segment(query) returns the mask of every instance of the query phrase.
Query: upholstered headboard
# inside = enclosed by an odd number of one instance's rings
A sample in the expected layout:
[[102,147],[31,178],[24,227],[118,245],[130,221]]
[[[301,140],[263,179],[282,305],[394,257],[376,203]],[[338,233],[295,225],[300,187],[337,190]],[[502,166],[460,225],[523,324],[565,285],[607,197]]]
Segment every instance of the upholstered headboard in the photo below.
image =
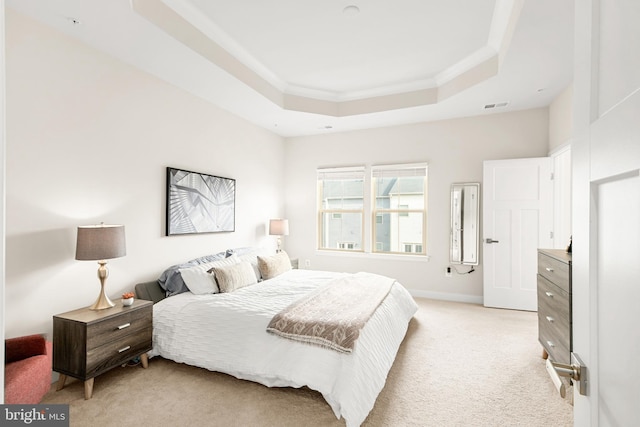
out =
[[140,283],[135,285],[134,289],[137,298],[140,299],[151,301],[155,304],[166,297],[165,292],[162,288],[157,280],[153,281]]

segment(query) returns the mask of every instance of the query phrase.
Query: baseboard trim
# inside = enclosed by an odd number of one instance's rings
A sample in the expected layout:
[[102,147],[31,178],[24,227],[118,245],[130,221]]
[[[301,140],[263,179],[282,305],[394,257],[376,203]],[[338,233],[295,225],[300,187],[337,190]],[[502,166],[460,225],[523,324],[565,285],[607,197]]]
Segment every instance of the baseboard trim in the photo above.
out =
[[483,297],[481,296],[470,295],[439,292],[416,290],[407,289],[410,294],[415,297],[458,302],[477,304],[483,305]]

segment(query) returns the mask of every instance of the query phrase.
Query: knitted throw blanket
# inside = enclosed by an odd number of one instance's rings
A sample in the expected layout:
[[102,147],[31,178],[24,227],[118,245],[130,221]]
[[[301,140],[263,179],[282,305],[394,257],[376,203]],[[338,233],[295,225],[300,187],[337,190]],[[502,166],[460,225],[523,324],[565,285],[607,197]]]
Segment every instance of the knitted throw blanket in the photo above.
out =
[[362,328],[389,292],[395,280],[387,277],[369,273],[358,273],[338,278],[321,287],[307,296],[293,303],[274,316],[267,327],[267,331],[282,337],[325,347],[344,353],[351,353]]

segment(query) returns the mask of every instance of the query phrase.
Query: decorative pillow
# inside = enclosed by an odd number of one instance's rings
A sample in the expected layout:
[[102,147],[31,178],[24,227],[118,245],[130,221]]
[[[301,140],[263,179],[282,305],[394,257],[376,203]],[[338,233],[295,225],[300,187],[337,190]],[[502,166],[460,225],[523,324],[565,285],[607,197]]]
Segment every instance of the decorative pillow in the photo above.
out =
[[257,279],[250,262],[243,261],[233,265],[213,268],[213,270],[219,288],[221,293],[231,292],[246,286],[252,285],[257,283]]
[[270,256],[273,252],[265,248],[259,247],[255,247],[250,250],[236,252],[236,253],[241,261],[248,261],[254,269],[254,272],[258,281],[262,281],[260,271],[258,267],[258,256]]
[[218,293],[219,291],[214,275],[212,274],[213,268],[231,265],[239,263],[239,259],[235,256],[215,261],[205,263],[180,270],[181,275],[189,291],[199,295],[203,294]]
[[219,292],[214,276],[208,272],[196,266],[180,270],[181,276],[190,292],[198,295],[215,293]]
[[290,260],[286,252],[282,251],[272,256],[258,256],[258,267],[262,277],[265,280],[275,277],[292,269]]

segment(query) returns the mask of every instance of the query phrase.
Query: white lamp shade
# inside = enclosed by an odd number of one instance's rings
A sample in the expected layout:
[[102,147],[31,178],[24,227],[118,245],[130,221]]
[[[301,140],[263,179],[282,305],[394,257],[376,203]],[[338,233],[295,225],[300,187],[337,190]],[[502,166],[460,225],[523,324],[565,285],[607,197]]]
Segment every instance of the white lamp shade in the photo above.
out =
[[287,219],[271,219],[269,225],[269,234],[272,235],[280,235],[280,236],[289,234],[289,225]]
[[126,249],[124,227],[123,225],[102,225],[79,226],[77,230],[76,260],[103,260],[121,257],[126,255]]

